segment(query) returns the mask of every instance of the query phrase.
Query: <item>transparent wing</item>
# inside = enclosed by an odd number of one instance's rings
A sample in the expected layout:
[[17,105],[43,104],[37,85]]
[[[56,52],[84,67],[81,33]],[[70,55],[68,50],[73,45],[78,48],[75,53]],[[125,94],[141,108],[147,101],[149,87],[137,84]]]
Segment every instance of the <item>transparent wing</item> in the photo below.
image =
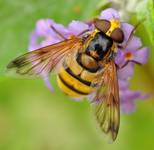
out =
[[95,104],[95,114],[100,127],[104,133],[108,136],[109,140],[114,141],[116,138],[118,133],[120,121],[120,108],[119,95],[119,91],[118,84],[116,67],[113,61],[110,61],[105,68],[105,69],[102,80],[100,83],[100,88],[97,90],[96,95],[95,95],[93,100],[98,103]]
[[7,67],[8,70],[15,70],[16,73],[22,75],[31,75],[46,74],[50,73],[57,65],[63,61],[63,58],[72,52],[76,50],[79,50],[82,46],[82,41],[80,38],[73,36],[73,37],[67,40],[51,45],[45,47],[32,51],[18,57],[9,63]]

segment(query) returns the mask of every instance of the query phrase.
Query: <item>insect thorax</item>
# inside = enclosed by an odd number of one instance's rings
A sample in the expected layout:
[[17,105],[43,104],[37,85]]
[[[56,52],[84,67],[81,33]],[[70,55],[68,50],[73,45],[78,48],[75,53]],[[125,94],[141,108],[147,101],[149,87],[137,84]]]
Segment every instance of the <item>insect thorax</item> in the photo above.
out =
[[108,36],[104,33],[103,32],[99,32],[97,33],[96,34],[94,38],[93,38],[86,49],[86,51],[85,52],[96,60],[99,61],[103,60],[106,55],[108,55],[111,50],[111,48],[113,44],[113,40]]

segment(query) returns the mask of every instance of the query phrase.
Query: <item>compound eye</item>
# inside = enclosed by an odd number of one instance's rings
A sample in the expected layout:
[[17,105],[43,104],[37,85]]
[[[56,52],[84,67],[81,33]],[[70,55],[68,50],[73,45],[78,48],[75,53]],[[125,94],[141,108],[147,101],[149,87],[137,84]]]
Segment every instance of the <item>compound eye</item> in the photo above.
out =
[[97,29],[105,33],[110,29],[111,25],[110,21],[103,19],[94,19],[94,24]]
[[124,39],[124,35],[123,31],[119,28],[116,28],[111,34],[111,36],[110,36],[113,40],[114,41],[118,43],[122,43]]

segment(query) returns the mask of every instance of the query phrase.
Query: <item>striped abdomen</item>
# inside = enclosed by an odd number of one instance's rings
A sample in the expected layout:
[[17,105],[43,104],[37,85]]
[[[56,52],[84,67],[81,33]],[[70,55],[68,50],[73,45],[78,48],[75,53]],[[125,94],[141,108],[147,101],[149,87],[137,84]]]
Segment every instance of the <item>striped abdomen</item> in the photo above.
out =
[[91,93],[97,90],[95,86],[91,86],[92,82],[96,79],[99,73],[98,72],[99,68],[100,69],[96,60],[95,60],[90,56],[83,53],[82,54],[76,53],[76,54],[68,56],[67,58],[60,69],[58,76],[58,84],[62,91],[63,91],[68,95],[72,97],[79,97],[86,96]]

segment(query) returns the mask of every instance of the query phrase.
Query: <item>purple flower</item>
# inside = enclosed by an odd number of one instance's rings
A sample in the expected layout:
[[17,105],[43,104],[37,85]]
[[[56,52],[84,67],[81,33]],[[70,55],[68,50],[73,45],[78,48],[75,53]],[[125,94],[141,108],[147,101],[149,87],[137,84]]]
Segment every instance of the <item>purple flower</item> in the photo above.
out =
[[108,20],[115,19],[120,20],[120,17],[118,13],[115,9],[111,8],[109,8],[101,12],[100,16],[99,17],[100,19],[104,19]]
[[123,80],[119,79],[119,86],[120,92],[119,92],[121,103],[121,108],[124,113],[129,113],[134,112],[135,108],[135,101],[138,100],[143,100],[149,97],[149,95],[147,94],[143,94],[139,91],[134,91],[129,89],[128,80]]
[[[115,59],[116,64],[120,67],[124,66],[123,68],[118,70],[118,75],[119,85],[121,104],[121,108],[123,112],[128,113],[133,112],[135,107],[135,101],[140,99],[141,100],[147,98],[147,95],[142,94],[140,91],[133,91],[129,89],[129,79],[133,76],[134,70],[134,66],[137,64],[144,64],[147,62],[148,52],[148,48],[144,47],[142,47],[142,43],[139,37],[135,36],[131,38],[130,42],[127,42],[134,27],[131,25],[127,23],[121,23],[121,29],[123,30],[124,34],[124,39],[123,43],[118,45],[118,50],[117,55]],[[66,38],[73,34],[73,35],[77,35],[83,31],[88,30],[94,30],[94,25],[90,23],[86,23],[78,21],[73,21],[66,27],[60,24],[55,23],[54,21],[50,19],[45,19],[47,20],[40,20],[37,22],[35,30],[31,33],[30,40],[29,50],[33,50],[41,47],[59,42],[63,40],[51,27],[52,26],[58,31]],[[117,11],[111,8],[110,8],[101,12],[100,16],[98,17],[101,19],[111,20],[112,19],[116,19],[120,21],[120,17]],[[53,89],[51,85],[47,74],[42,74],[42,76],[44,80],[47,87],[52,91],[53,91]]]
[[120,92],[121,104],[121,108],[124,113],[129,113],[134,111],[135,109],[135,101],[141,99],[139,100],[143,100],[149,97],[150,96],[146,94],[142,95],[143,94],[139,91],[133,91],[128,89],[128,86],[127,89],[123,90],[125,89],[121,89]]

